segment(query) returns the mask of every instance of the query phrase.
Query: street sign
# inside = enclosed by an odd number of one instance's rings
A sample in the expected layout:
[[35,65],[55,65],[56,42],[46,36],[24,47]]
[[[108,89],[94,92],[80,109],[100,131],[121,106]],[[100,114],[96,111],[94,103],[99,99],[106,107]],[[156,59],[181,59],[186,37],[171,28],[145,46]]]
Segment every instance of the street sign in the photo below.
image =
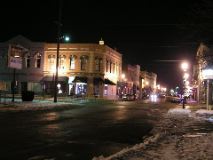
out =
[[7,67],[18,69],[22,69],[22,58],[10,57],[9,60],[8,64],[9,62],[9,66]]
[[20,46],[10,44],[9,46],[8,53],[8,67],[16,69],[22,69],[22,60],[23,52],[23,48],[19,47]]

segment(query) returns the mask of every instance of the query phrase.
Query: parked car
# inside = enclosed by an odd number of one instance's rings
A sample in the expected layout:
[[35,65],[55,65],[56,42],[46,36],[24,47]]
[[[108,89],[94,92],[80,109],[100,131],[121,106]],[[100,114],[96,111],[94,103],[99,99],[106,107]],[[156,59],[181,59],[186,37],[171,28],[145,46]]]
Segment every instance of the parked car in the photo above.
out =
[[130,94],[123,94],[121,98],[123,100],[130,101],[131,100],[135,100],[135,99],[134,95]]

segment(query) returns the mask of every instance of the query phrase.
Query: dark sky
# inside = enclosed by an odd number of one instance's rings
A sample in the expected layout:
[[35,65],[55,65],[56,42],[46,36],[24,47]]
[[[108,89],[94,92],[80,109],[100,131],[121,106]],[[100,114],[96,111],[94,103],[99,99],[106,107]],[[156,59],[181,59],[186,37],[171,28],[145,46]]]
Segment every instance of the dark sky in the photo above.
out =
[[[167,0],[146,0],[118,1],[114,0],[98,1],[64,0],[62,14],[62,32],[70,34],[72,38],[72,43],[79,43],[83,42],[92,43],[97,43],[102,37],[106,44],[113,48],[117,48],[117,50],[123,54],[123,62],[131,64],[139,64],[143,70],[158,73],[158,82],[168,86],[173,87],[181,83],[180,60],[186,59],[192,62],[196,53],[196,49],[201,41],[207,42],[211,42],[213,35],[213,2],[210,0]],[[46,0],[16,1],[13,0],[2,3],[0,7],[0,18],[1,22],[0,33],[0,41],[5,41],[16,35],[21,34],[34,41],[39,41],[56,42],[57,29],[54,21],[56,21],[58,16],[58,0]]]

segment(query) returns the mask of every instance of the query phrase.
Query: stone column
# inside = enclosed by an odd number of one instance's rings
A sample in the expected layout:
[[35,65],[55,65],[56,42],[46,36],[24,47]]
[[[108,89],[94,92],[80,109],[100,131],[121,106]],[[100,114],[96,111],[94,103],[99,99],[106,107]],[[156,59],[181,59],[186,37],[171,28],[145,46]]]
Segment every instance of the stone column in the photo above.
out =
[[93,72],[94,68],[94,53],[92,51],[89,55],[89,69],[88,70],[90,73]]
[[94,95],[94,90],[93,77],[89,76],[87,80],[87,96],[89,97],[93,97]]

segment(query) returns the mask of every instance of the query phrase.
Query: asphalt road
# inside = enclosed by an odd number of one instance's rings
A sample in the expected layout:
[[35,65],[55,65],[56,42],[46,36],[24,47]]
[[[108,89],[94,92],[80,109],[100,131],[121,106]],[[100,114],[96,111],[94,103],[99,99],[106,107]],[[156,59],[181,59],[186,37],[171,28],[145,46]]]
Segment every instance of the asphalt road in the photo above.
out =
[[169,108],[174,106],[174,104],[157,103],[127,102],[118,102],[114,104],[110,104],[73,106],[66,110],[32,111],[0,112],[0,124],[1,128],[0,133],[0,159],[4,160],[8,159],[37,160],[85,160],[102,155],[107,156],[116,152],[122,149],[143,141],[143,137],[148,135],[149,132],[160,119],[160,116]]

